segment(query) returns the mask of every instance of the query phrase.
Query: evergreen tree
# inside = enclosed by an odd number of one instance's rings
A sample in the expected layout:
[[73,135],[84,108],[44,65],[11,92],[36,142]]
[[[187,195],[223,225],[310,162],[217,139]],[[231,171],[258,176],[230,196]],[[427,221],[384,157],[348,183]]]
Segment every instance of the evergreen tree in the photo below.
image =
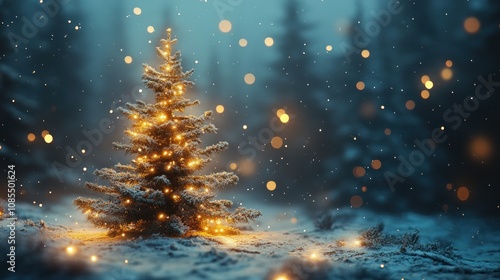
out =
[[[442,162],[437,159],[445,157],[426,156],[406,177],[399,173],[398,168],[414,152],[421,153],[415,141],[424,145],[429,145],[426,140],[431,134],[421,116],[414,113],[413,108],[421,91],[413,85],[415,80],[420,81],[420,76],[414,73],[401,80],[397,65],[392,59],[393,54],[386,51],[395,45],[399,45],[404,38],[396,37],[403,27],[399,26],[401,19],[398,15],[394,15],[391,33],[382,32],[361,52],[351,54],[348,60],[343,57],[336,57],[331,72],[334,92],[332,110],[334,114],[334,119],[338,124],[334,141],[338,154],[330,159],[328,164],[332,170],[328,183],[332,186],[331,197],[328,201],[335,207],[352,204],[355,208],[364,204],[374,210],[397,211],[409,209],[422,212],[440,211],[445,189],[445,181],[439,173]],[[365,24],[370,20],[369,15],[364,14],[361,1],[356,1],[357,10],[348,29],[349,45],[355,46],[354,38],[357,30],[364,30]],[[406,4],[403,9],[412,10]],[[412,66],[404,64],[406,70]],[[417,38],[415,44],[421,43]]]
[[[269,114],[267,122],[277,117],[282,121],[277,124],[272,136],[276,136],[267,147],[262,164],[269,166],[265,169],[276,179],[278,184],[287,188],[286,194],[274,199],[285,199],[287,203],[308,198],[324,193],[326,172],[325,159],[331,156],[335,150],[332,146],[332,133],[335,129],[330,112],[321,98],[324,91],[322,87],[323,82],[315,72],[315,61],[309,46],[312,42],[306,36],[312,25],[302,18],[302,10],[298,1],[286,1],[284,9],[285,14],[281,22],[284,28],[283,32],[276,37],[275,42],[278,58],[270,67],[273,74],[267,85],[270,91],[271,103],[272,107],[268,109]],[[261,131],[253,134],[259,136],[259,144],[254,146],[260,150],[264,150]],[[289,176],[292,172],[296,176]],[[302,187],[307,184],[307,188]]]
[[147,87],[155,92],[155,104],[147,104],[141,100],[134,104],[127,103],[125,108],[119,110],[133,122],[131,128],[125,132],[130,139],[130,144],[114,143],[114,147],[136,156],[128,165],[116,164],[115,169],[105,168],[95,171],[95,175],[110,182],[108,187],[88,182],[85,187],[107,195],[107,200],[78,197],[75,201],[76,206],[87,214],[88,220],[97,226],[108,229],[111,235],[128,233],[137,234],[150,234],[157,233],[170,236],[181,236],[191,231],[202,230],[211,234],[220,234],[238,232],[231,225],[241,222],[248,222],[260,216],[260,212],[239,207],[231,213],[232,202],[228,200],[214,200],[214,189],[236,184],[239,178],[232,173],[224,172],[201,175],[195,173],[211,161],[210,155],[225,150],[228,146],[227,142],[222,142],[202,148],[200,137],[206,133],[215,133],[218,129],[212,124],[205,124],[212,114],[210,110],[199,116],[179,114],[190,106],[198,105],[199,101],[191,101],[183,96],[187,88],[193,86],[193,82],[186,80],[192,75],[193,70],[182,72],[180,51],[172,53],[172,48],[178,39],[172,39],[168,28],[167,39],[161,39],[163,46],[156,48],[158,55],[166,62],[159,67],[159,71],[148,65],[144,65],[143,80]]
[[[2,18],[0,34],[0,96],[2,115],[0,119],[3,132],[0,138],[0,153],[1,159],[8,163],[17,165],[19,174],[28,174],[42,167],[41,157],[36,153],[32,142],[34,135],[28,135],[37,127],[39,104],[39,97],[35,88],[36,82],[31,79],[25,79],[27,65],[22,62],[22,58],[27,56],[20,44],[16,50],[13,37],[20,34],[21,27],[18,18],[19,14],[23,14],[30,7],[14,1],[0,1],[0,18]],[[29,176],[24,175],[23,180]]]

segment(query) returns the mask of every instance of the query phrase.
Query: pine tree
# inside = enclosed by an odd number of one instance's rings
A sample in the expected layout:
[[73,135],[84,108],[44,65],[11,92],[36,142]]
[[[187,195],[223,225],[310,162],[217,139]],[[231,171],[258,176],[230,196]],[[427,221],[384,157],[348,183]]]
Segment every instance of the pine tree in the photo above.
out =
[[155,92],[155,104],[148,104],[139,100],[134,104],[127,103],[125,108],[118,109],[134,123],[125,133],[130,139],[130,144],[114,143],[114,148],[136,156],[128,165],[116,164],[114,169],[106,168],[95,171],[95,175],[102,179],[109,181],[109,186],[102,186],[95,183],[87,182],[86,187],[93,191],[107,195],[107,199],[77,198],[74,204],[87,215],[88,220],[98,227],[107,228],[111,235],[122,234],[152,234],[156,233],[169,236],[181,236],[191,231],[204,231],[210,234],[222,234],[238,232],[231,226],[237,223],[245,223],[260,216],[260,212],[240,207],[231,213],[232,202],[228,200],[215,200],[215,189],[236,184],[239,178],[233,173],[223,172],[201,175],[195,173],[211,162],[210,155],[225,150],[228,146],[227,142],[222,142],[202,148],[200,137],[206,133],[216,133],[217,129],[213,124],[206,124],[212,114],[210,110],[199,116],[180,114],[188,107],[200,104],[198,100],[192,101],[184,97],[185,90],[195,84],[187,79],[192,75],[193,70],[183,72],[181,64],[181,54],[172,50],[178,39],[171,39],[171,30],[167,29],[167,39],[161,39],[163,46],[156,48],[158,56],[166,62],[159,67],[159,71],[148,65],[144,65],[143,81],[149,89]]

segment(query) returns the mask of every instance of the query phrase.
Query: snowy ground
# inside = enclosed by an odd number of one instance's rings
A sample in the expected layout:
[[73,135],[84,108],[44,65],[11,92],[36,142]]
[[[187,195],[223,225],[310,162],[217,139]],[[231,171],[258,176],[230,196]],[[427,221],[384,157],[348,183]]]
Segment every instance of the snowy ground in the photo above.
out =
[[[16,273],[7,272],[6,267],[0,273],[0,279],[500,279],[500,249],[498,221],[462,217],[458,221],[445,216],[428,217],[413,215],[394,217],[376,215],[357,210],[339,211],[333,214],[336,219],[333,231],[315,231],[312,222],[293,211],[284,212],[273,209],[264,212],[264,217],[252,226],[253,230],[246,230],[235,236],[195,236],[183,239],[157,237],[146,239],[110,238],[103,231],[95,229],[82,218],[71,205],[61,205],[43,213],[32,205],[19,205],[21,215],[16,228]],[[362,246],[360,232],[376,225],[381,222],[385,223],[384,234],[396,238],[419,229],[421,246],[408,247],[402,252],[400,244],[384,244],[375,249]],[[5,263],[8,220],[2,220],[0,224],[1,261]],[[46,222],[45,228],[39,225],[40,218]],[[72,254],[67,251],[68,246],[74,248]],[[290,222],[292,217],[296,219],[296,223]]]

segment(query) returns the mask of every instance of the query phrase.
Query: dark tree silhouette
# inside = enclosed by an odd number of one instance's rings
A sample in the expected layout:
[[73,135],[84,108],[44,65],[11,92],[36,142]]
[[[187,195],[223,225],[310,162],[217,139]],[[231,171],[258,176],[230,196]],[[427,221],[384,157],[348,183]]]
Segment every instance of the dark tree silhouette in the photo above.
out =
[[[278,57],[270,66],[272,77],[267,83],[270,103],[269,114],[266,124],[271,119],[279,117],[281,121],[275,121],[277,125],[273,132],[276,142],[266,143],[262,142],[254,146],[258,149],[266,149],[266,155],[261,160],[269,174],[269,179],[275,179],[283,192],[286,188],[285,194],[278,197],[284,202],[289,202],[306,200],[313,200],[319,195],[325,193],[325,175],[328,169],[325,165],[325,160],[335,152],[335,144],[331,137],[335,130],[331,115],[324,101],[323,96],[326,87],[316,71],[317,65],[309,46],[312,42],[305,36],[312,26],[303,19],[298,1],[286,1],[284,12],[284,17],[281,21],[282,33],[275,36],[274,43]],[[263,135],[259,138],[269,138],[269,135]],[[284,112],[285,117],[281,117]]]
[[[338,155],[330,159],[328,164],[332,169],[328,183],[332,186],[333,207],[350,204],[354,207],[359,207],[364,204],[374,210],[390,211],[407,209],[428,212],[440,210],[444,186],[443,179],[434,176],[436,165],[433,157],[421,156],[416,166],[411,166],[408,173],[398,171],[400,167],[411,161],[410,156],[419,156],[423,153],[419,147],[431,147],[427,140],[431,136],[423,120],[413,112],[414,94],[420,95],[413,84],[417,74],[412,71],[404,80],[396,65],[410,70],[412,61],[394,63],[393,54],[385,51],[405,40],[406,34],[402,38],[397,36],[401,26],[387,34],[385,30],[378,36],[371,38],[370,44],[350,55],[348,60],[343,54],[335,59],[331,75],[328,79],[333,81],[335,95],[332,107],[338,127],[336,139]],[[355,37],[360,32],[366,32],[365,27],[371,16],[362,14],[363,7],[358,0],[357,5],[358,10],[353,19],[347,34],[349,46],[356,46]],[[404,23],[398,16],[394,15],[392,19],[396,25]]]

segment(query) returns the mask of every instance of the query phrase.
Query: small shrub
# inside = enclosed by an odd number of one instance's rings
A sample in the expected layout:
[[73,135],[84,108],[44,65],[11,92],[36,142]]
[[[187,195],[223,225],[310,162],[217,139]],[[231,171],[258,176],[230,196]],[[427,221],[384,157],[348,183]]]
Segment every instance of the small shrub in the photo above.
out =
[[382,233],[384,227],[383,223],[381,223],[376,226],[368,229],[362,232],[361,233],[360,237],[361,241],[361,246],[369,248],[378,248],[382,245],[386,243],[385,241],[384,243],[384,237]]
[[331,230],[333,225],[334,221],[333,215],[329,213],[324,213],[317,217],[317,218],[314,223],[316,229],[322,231],[326,231]]
[[346,245],[346,241],[342,239],[340,240],[336,240],[335,243],[337,247],[344,247]]
[[411,247],[413,248],[419,244],[420,238],[419,232],[418,230],[414,230],[416,231],[410,233],[406,233],[400,238],[401,246],[400,251],[404,253],[405,252],[406,252],[407,247]]

